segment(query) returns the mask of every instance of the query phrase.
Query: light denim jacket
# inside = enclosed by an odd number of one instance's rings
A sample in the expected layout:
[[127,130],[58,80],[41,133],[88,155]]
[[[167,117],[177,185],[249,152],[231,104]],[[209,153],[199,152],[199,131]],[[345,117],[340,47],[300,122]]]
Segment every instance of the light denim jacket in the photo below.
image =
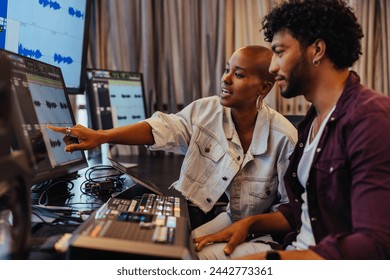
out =
[[195,101],[176,114],[166,114],[159,112],[154,113],[152,117],[145,121],[151,125],[155,144],[147,147],[151,150],[165,150],[185,155],[181,170],[180,177],[172,186],[179,191],[188,199],[205,212],[209,212],[225,191],[230,201],[228,211],[235,221],[246,216],[276,210],[271,207],[288,201],[282,179],[288,164],[288,159],[296,142],[296,130],[289,121],[276,111],[264,104],[258,115],[251,144],[245,155],[231,116],[231,109],[221,105],[218,95],[200,99]]

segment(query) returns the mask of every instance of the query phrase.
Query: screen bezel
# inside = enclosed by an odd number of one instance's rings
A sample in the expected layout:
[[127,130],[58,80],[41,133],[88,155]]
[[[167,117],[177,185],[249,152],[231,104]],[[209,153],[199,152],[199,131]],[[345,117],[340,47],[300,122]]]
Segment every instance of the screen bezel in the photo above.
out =
[[84,32],[83,43],[81,61],[81,65],[79,81],[79,86],[78,88],[74,88],[66,87],[68,94],[84,94],[85,88],[85,75],[87,60],[87,56],[89,40],[90,29],[91,15],[92,11],[91,10],[91,0],[86,0],[85,20],[84,25]]

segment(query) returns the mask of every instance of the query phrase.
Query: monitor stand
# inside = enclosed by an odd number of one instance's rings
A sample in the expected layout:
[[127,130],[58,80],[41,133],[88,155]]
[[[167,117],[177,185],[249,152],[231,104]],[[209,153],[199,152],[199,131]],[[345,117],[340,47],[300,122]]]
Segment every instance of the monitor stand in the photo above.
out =
[[[110,158],[115,159],[119,159],[120,164],[127,168],[129,168],[137,166],[139,164],[128,161],[125,160],[127,155],[128,156],[133,155],[132,153],[128,153],[123,150],[119,149],[122,146],[122,148],[127,146],[122,145],[116,145],[113,147],[109,144],[106,143],[101,145],[101,152],[102,164],[105,165],[112,165],[110,160],[108,159]],[[137,148],[139,147],[135,147],[133,148]],[[114,148],[118,148],[117,150]],[[138,154],[138,150],[137,153],[135,154]]]

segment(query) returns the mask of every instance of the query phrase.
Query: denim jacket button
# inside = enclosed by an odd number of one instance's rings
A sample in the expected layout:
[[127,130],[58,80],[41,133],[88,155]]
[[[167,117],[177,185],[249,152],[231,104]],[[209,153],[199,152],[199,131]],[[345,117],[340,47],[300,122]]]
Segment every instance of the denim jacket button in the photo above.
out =
[[223,179],[221,180],[227,181],[229,179],[225,176],[221,178]]
[[213,202],[212,201],[212,199],[210,198],[208,198],[205,200],[209,203]]
[[211,152],[210,151],[210,148],[208,147],[207,147],[203,150],[207,153]]
[[237,156],[237,160],[240,161],[241,157],[239,156]]

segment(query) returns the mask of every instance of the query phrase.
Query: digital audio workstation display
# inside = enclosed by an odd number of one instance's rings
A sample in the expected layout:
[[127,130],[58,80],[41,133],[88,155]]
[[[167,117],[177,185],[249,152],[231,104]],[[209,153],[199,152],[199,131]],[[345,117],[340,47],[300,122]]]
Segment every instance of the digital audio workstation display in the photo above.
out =
[[56,0],[52,1],[46,0],[0,0],[0,48],[8,50],[18,54],[45,62],[60,67],[64,76],[65,84],[69,92],[74,93],[81,93],[84,85],[84,78],[87,36],[88,31],[90,2],[87,0]]
[[16,106],[14,114],[17,114],[20,124],[20,131],[15,131],[19,139],[25,139],[20,148],[26,149],[30,154],[34,168],[33,181],[35,183],[50,179],[76,171],[83,167],[87,166],[86,160],[83,152],[78,151],[70,153],[64,151],[65,145],[62,134],[54,132],[46,127],[49,124],[62,127],[73,126],[75,122],[69,99],[66,93],[63,79],[61,69],[55,66],[15,54],[4,50],[0,50],[3,53],[11,60],[13,69],[11,77],[12,91]]
[[118,127],[139,122],[147,117],[142,73],[133,72],[115,71],[106,70],[91,69],[87,71],[87,79],[88,83],[87,90],[91,115],[92,125],[94,129],[109,129],[114,127]]

